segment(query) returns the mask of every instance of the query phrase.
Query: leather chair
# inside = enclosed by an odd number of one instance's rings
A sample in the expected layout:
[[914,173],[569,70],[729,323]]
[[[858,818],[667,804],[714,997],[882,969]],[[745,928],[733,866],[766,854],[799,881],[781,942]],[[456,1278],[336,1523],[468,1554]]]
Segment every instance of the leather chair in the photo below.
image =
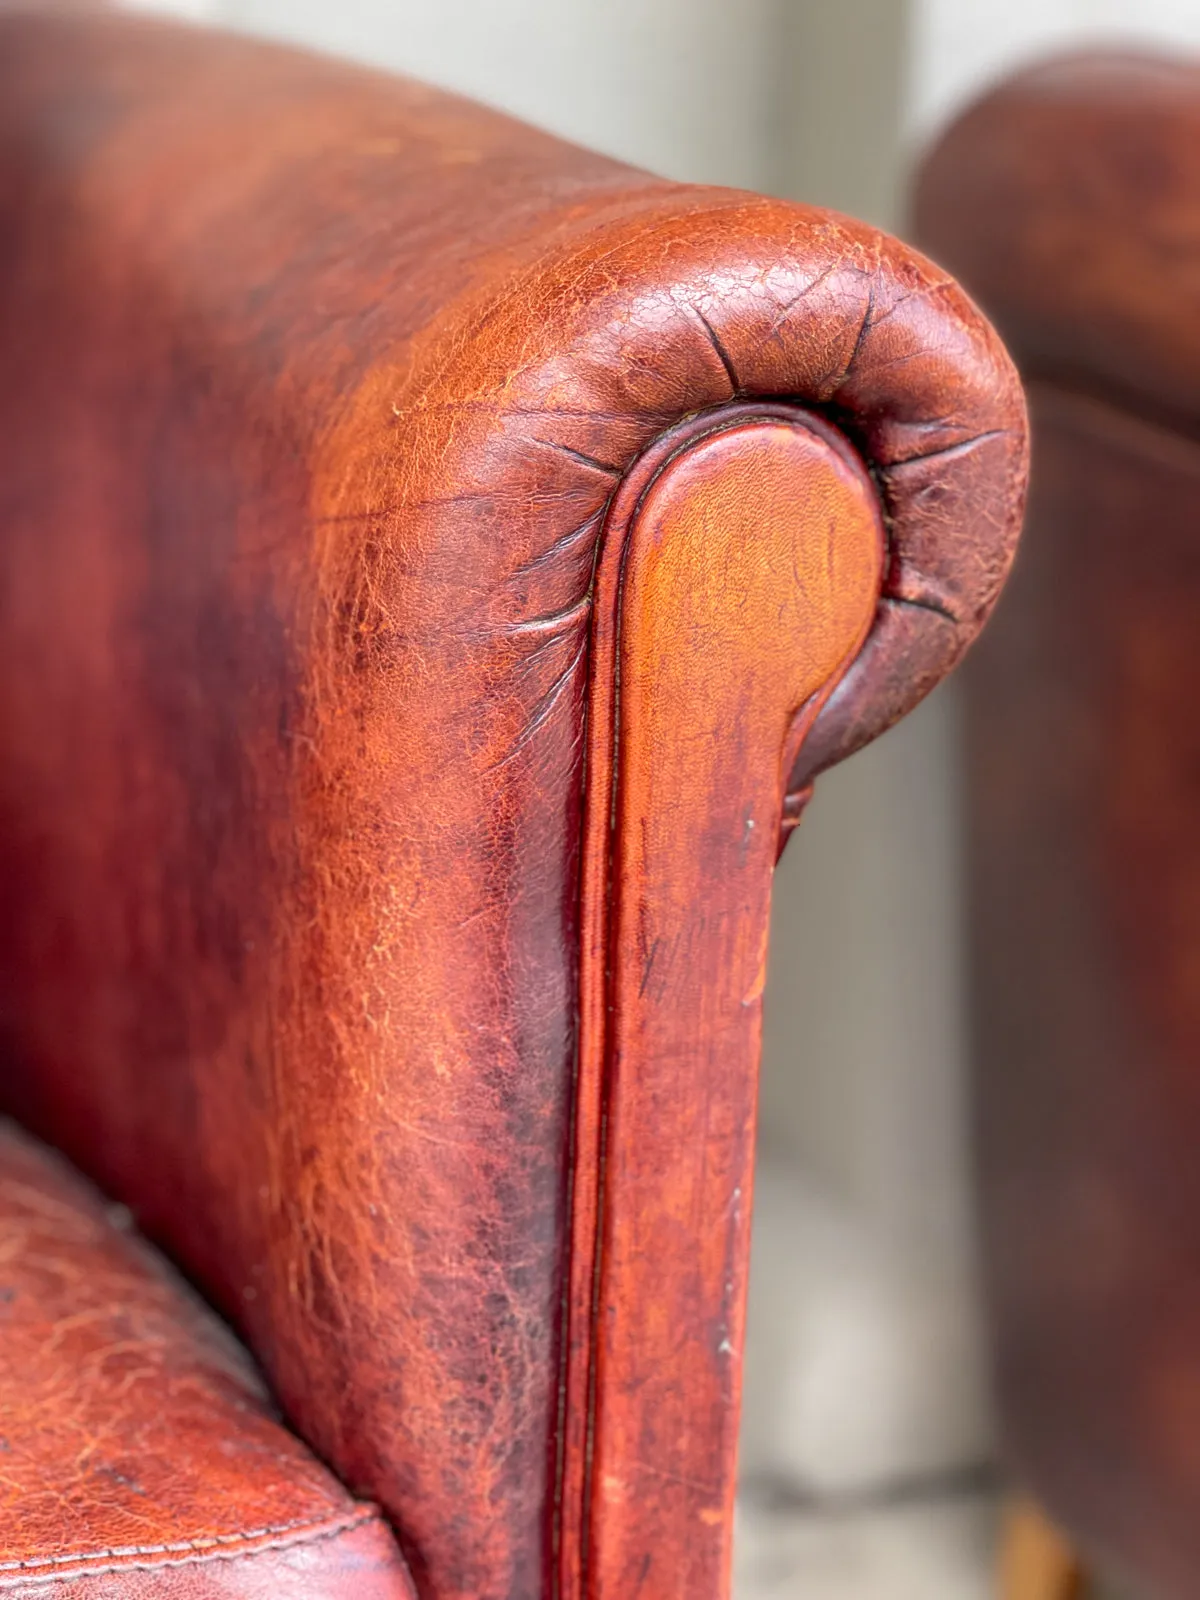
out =
[[995,601],[1017,536],[1025,465],[1024,401],[999,340],[945,273],[869,227],[800,205],[660,181],[439,91],[284,49],[141,17],[6,14],[0,22],[0,1022],[0,1318],[0,1593],[27,1596],[422,1596],[429,1600],[702,1600],[727,1594],[761,1003],[771,869],[816,774],[894,722],[957,661]]
[[917,198],[918,231],[996,317],[1029,381],[1035,449],[1028,536],[1011,592],[966,678],[978,1152],[997,1379],[1006,1443],[1016,1476],[1067,1539],[1026,1515],[1015,1519],[1007,1594],[1037,1600],[1072,1594],[1084,1569],[1131,1584],[1135,1594],[1189,1600],[1200,1592],[1200,856],[1200,716],[1196,711],[1200,564],[1200,64],[1154,57],[1091,54],[1029,68],[971,108],[926,160]]

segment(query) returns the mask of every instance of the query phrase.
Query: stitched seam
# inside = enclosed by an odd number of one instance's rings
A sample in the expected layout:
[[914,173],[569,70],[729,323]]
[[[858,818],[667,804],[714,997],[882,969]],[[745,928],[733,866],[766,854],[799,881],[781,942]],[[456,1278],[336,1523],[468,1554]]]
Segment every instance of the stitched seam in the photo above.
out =
[[[126,1546],[62,1556],[36,1557],[28,1560],[0,1562],[0,1590],[10,1587],[15,1579],[28,1583],[46,1583],[67,1577],[100,1575],[121,1571],[135,1571],[202,1563],[214,1560],[229,1560],[322,1542],[379,1520],[379,1512],[372,1506],[332,1523],[298,1521],[197,1540],[182,1540],[154,1546]],[[156,1556],[152,1561],[130,1561],[122,1557]]]

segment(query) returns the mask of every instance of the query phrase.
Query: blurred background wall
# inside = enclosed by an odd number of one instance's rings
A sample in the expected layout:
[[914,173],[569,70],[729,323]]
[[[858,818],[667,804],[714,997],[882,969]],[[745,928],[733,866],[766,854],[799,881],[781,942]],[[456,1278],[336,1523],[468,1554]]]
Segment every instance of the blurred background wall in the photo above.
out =
[[[958,1471],[986,1460],[990,1442],[975,1308],[966,1166],[954,702],[951,688],[860,758],[826,777],[779,874],[772,956],[744,1462],[748,1478],[788,1482],[795,1492],[843,1492]],[[1029,55],[1065,44],[1116,36],[1200,45],[1200,0],[174,0],[161,9],[306,42],[418,75],[483,99],[584,143],[677,178],[743,185],[839,208],[903,232],[906,177],[918,146],[985,81]]]

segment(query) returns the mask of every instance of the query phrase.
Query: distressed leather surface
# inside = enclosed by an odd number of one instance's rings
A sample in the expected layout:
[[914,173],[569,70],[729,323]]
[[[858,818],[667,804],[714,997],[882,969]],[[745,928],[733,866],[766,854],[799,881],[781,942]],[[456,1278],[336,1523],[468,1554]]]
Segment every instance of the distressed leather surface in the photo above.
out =
[[408,1600],[413,1594],[398,1550],[377,1509],[355,1502],[276,1417],[250,1360],[226,1328],[133,1232],[124,1208],[108,1206],[59,1157],[0,1119],[0,1594],[31,1600],[139,1600],[142,1595],[188,1600],[208,1595],[250,1600],[285,1594],[298,1600]]
[[0,23],[0,503],[4,536],[0,615],[0,1028],[0,1099],[122,1198],[238,1324],[296,1427],[351,1485],[388,1507],[424,1593],[510,1599],[542,1593],[553,1504],[577,979],[581,755],[591,577],[605,505],[629,463],[681,417],[740,398],[784,398],[816,409],[856,443],[881,491],[890,545],[876,626],[807,743],[796,785],[894,720],[951,666],[987,614],[1012,554],[1024,471],[1023,401],[998,340],[945,273],[871,229],[807,207],[658,181],[435,91],[272,47],[133,17],[34,19],[6,15]]
[[588,712],[580,988],[568,1358],[563,1396],[559,1600],[635,1594],[642,1600],[716,1600],[729,1594],[766,944],[788,739],[799,705],[811,720],[861,646],[876,612],[885,542],[876,488],[842,437],[809,413],[777,403],[704,413],[663,436],[624,479],[610,508],[595,580]]

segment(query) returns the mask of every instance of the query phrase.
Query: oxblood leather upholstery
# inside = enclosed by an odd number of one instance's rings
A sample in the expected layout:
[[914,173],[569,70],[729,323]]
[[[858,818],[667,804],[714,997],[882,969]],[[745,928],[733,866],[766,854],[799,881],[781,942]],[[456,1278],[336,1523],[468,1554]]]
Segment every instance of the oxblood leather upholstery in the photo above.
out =
[[919,231],[994,313],[1029,379],[1034,447],[1028,538],[1009,596],[965,678],[969,759],[970,863],[981,1207],[1004,1436],[1018,1478],[1076,1541],[1090,1567],[1142,1596],[1192,1600],[1200,1571],[1200,1173],[1195,1151],[1200,1095],[1200,725],[1196,642],[1200,620],[1200,62],[1096,54],[1047,62],[1014,77],[965,113],[926,160],[918,194]]
[[1,1102],[98,1179],[238,1325],[295,1428],[354,1490],[386,1508],[423,1595],[494,1600],[722,1594],[727,1573],[767,898],[776,845],[816,773],[894,721],[955,663],[995,602],[1019,527],[1025,451],[1022,396],[997,338],[944,272],[871,229],[811,208],[659,181],[432,90],[288,51],[142,19],[6,17],[0,24],[0,476],[5,542],[0,617]]
[[150,1595],[182,1600],[217,1594],[241,1600],[329,1600],[409,1600],[413,1594],[393,1539],[377,1509],[356,1503],[274,1415],[251,1363],[227,1329],[129,1229],[128,1214],[103,1202],[65,1163],[7,1123],[0,1124],[0,1594],[32,1600],[52,1594],[78,1600],[137,1600]]

